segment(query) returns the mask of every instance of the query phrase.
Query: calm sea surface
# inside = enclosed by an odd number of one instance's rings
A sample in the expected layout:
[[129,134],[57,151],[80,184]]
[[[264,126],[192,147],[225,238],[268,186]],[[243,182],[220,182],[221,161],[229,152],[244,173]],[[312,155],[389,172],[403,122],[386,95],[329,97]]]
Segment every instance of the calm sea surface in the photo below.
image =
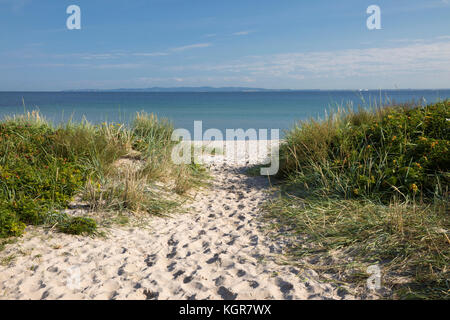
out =
[[84,116],[90,121],[96,123],[107,121],[120,122],[129,122],[137,111],[145,111],[149,113],[155,113],[159,116],[170,118],[176,127],[192,130],[194,120],[203,120],[203,130],[210,128],[216,128],[224,131],[226,128],[287,129],[293,125],[295,121],[312,117],[324,116],[326,110],[349,104],[366,106],[380,103],[380,96],[382,102],[434,102],[440,99],[450,98],[450,90],[389,90],[387,91],[308,91],[286,92],[231,92],[227,93],[209,92],[202,93],[192,92],[175,93],[115,92],[0,92],[0,118],[30,110],[38,109],[50,120],[55,123],[66,120],[71,117],[75,120],[80,120]]

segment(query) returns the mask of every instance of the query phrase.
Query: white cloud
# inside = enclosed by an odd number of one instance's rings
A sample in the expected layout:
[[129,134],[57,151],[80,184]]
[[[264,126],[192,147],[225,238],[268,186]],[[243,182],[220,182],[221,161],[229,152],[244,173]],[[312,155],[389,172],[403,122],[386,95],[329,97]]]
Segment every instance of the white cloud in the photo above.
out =
[[197,43],[199,44],[194,44],[178,47],[172,48],[171,51],[176,52],[184,51],[192,49],[201,48],[210,47],[211,45],[211,43]]
[[325,86],[336,88],[345,87],[353,87],[364,84],[376,86],[385,84],[389,81],[412,87],[435,86],[448,86],[450,75],[450,36],[443,36],[422,42],[399,42],[386,47],[378,47],[329,51],[303,52],[290,52],[274,54],[247,56],[234,60],[225,60],[208,63],[173,65],[151,64],[151,59],[143,58],[171,54],[190,49],[206,47],[210,44],[195,44],[169,49],[164,52],[129,52],[85,53],[62,55],[40,55],[40,63],[24,65],[0,65],[0,69],[26,67],[95,69],[100,70],[137,70],[154,74],[164,74],[167,78],[149,78],[147,82],[143,80],[134,80],[133,84],[146,83],[169,85],[178,82],[188,85],[202,85],[206,83],[220,86],[226,83],[237,85],[251,82],[260,87]]
[[41,63],[39,64],[32,64],[22,66],[27,67],[50,68],[78,68],[99,69],[133,69],[151,66],[152,65],[137,63],[127,63],[107,64],[85,63]]
[[[83,53],[61,54],[53,54],[49,57],[56,58],[79,58],[85,60],[97,60],[114,59],[133,56],[136,57],[150,57],[167,56],[175,52],[180,52],[198,48],[204,48],[209,47],[213,44],[209,43],[200,43],[168,49],[166,52],[118,52],[96,53]],[[22,57],[27,58],[27,55]]]
[[243,31],[241,31],[233,33],[232,35],[239,36],[247,35],[251,33],[253,33],[253,31],[247,30]]
[[270,55],[248,57],[226,63],[211,65],[203,65],[181,66],[172,69],[178,71],[190,69],[201,71],[212,71],[262,77],[267,76],[298,79],[307,78],[347,78],[351,77],[404,75],[433,73],[438,77],[443,74],[448,77],[450,73],[450,42],[437,42],[424,44],[420,43],[392,48],[346,49],[348,50],[314,52],[306,53],[286,53]]
[[108,64],[92,65],[91,68],[102,69],[132,69],[141,68],[148,65],[137,63],[121,63],[119,64]]
[[418,43],[426,41],[423,39],[392,39],[387,41],[390,41],[388,42],[401,43]]
[[130,55],[137,56],[149,57],[160,56],[166,56],[169,54],[165,52],[151,52],[149,53],[133,53]]

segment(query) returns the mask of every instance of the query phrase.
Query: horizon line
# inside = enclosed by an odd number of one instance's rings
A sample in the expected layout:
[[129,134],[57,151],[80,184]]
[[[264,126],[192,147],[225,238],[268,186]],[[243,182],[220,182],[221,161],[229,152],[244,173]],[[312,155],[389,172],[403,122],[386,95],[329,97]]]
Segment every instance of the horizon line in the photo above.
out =
[[[113,91],[128,92],[133,92],[140,91],[145,92],[145,90],[163,90],[162,92],[169,90],[174,90],[170,92],[194,92],[198,93],[217,92],[216,90],[230,89],[226,92],[246,92],[271,91],[344,91],[357,91],[361,92],[376,91],[391,91],[412,90],[433,91],[446,90],[444,91],[450,90],[450,88],[363,88],[365,89],[357,88],[335,89],[322,89],[314,88],[302,89],[280,88],[260,88],[231,86],[221,87],[199,86],[181,86],[179,87],[159,87],[137,88],[123,88],[101,89],[96,88],[90,89],[72,89],[50,90],[0,90],[0,93],[25,92],[52,92],[56,93],[67,92],[109,92]],[[202,89],[208,89],[205,91],[197,91]],[[187,91],[190,89],[194,90],[196,91]],[[182,90],[183,91],[177,91],[175,90]],[[152,91],[157,92],[159,91]]]

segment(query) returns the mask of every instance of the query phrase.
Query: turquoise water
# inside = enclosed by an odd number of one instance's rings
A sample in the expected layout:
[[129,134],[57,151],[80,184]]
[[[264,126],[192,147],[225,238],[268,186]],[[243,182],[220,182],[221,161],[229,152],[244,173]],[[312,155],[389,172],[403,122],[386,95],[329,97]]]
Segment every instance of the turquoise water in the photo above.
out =
[[90,121],[96,123],[105,121],[128,122],[137,111],[153,112],[162,117],[169,117],[177,128],[185,128],[192,131],[194,120],[203,120],[203,130],[210,128],[216,128],[221,130],[238,128],[273,129],[286,130],[298,120],[312,117],[323,116],[326,110],[351,103],[355,106],[366,105],[370,102],[388,101],[403,102],[434,102],[440,99],[450,98],[450,90],[392,90],[390,91],[368,91],[364,92],[352,91],[306,91],[284,92],[208,92],[202,93],[196,92],[170,93],[144,92],[0,92],[0,117],[13,114],[22,113],[24,109],[29,110],[38,109],[50,120],[56,123],[66,120],[70,117],[78,121],[84,116]]

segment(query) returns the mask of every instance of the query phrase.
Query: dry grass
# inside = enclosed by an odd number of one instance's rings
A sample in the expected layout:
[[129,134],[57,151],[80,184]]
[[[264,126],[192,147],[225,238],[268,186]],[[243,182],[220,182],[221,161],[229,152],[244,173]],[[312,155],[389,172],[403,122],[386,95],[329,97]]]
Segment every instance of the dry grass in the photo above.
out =
[[289,253],[293,263],[317,269],[328,274],[339,275],[336,280],[356,285],[361,294],[367,293],[365,286],[368,266],[378,264],[382,270],[383,291],[379,292],[386,297],[397,298],[427,298],[450,299],[450,288],[448,282],[450,271],[448,267],[450,263],[450,220],[448,216],[448,207],[447,203],[417,205],[413,203],[392,202],[388,205],[371,201],[328,199],[300,199],[293,196],[266,204],[266,218],[273,223],[270,227],[276,236],[289,236],[292,246]]

